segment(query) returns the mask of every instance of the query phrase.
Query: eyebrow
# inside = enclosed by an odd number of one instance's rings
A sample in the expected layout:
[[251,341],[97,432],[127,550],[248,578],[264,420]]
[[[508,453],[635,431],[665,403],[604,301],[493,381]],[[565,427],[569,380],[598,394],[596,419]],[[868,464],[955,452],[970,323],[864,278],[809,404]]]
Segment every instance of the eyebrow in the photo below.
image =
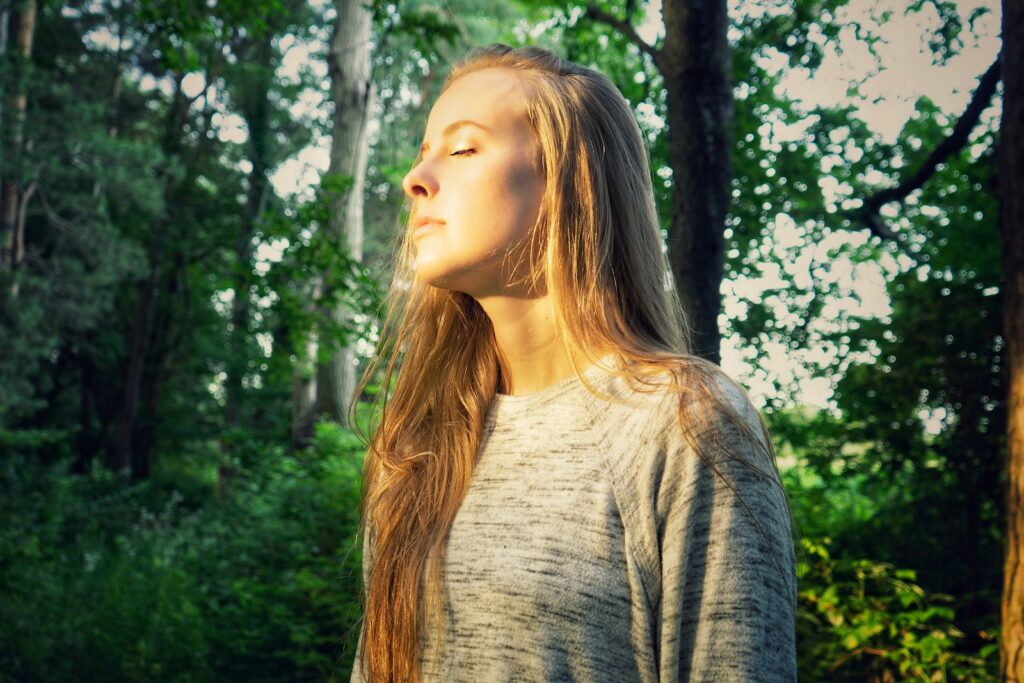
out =
[[[473,126],[479,128],[484,131],[490,133],[492,129],[477,122],[467,119],[460,119],[449,124],[442,132],[442,138],[447,138],[454,132],[457,130],[467,126]],[[419,150],[421,154],[429,149],[429,144],[424,141]]]

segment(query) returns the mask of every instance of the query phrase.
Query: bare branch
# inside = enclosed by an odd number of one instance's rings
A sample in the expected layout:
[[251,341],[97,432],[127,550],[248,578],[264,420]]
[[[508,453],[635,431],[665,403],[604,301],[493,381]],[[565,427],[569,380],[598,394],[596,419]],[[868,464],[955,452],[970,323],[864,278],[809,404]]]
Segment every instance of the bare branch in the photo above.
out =
[[618,18],[593,4],[589,4],[586,9],[585,16],[589,19],[606,24],[614,28],[640,49],[651,57],[656,65],[660,65],[661,55],[660,50],[643,40],[629,22]]
[[904,200],[909,194],[923,186],[935,172],[938,165],[961,150],[966,144],[970,133],[977,124],[981,114],[989,105],[1001,76],[1000,67],[1001,54],[982,76],[969,104],[955,125],[951,134],[935,147],[924,162],[909,178],[893,188],[886,188],[864,199],[862,207],[851,213],[851,217],[861,222],[874,234],[885,240],[896,240],[897,236],[884,223],[879,214],[880,208],[887,203]]
[[18,208],[14,246],[13,262],[15,266],[21,263],[24,257],[25,245],[25,229],[27,210],[28,205],[39,186],[37,181],[32,181],[27,187],[24,192],[18,203]]
[[47,198],[47,194],[43,187],[38,186],[41,204],[47,219],[50,223],[61,230],[71,231],[77,230],[79,226],[72,221],[66,219],[60,216],[58,212],[51,206]]
[[870,210],[862,207],[846,214],[854,216],[854,224],[861,223],[868,229],[870,233],[877,236],[884,241],[892,242],[895,246],[916,265],[920,265],[921,260],[911,249],[907,242],[908,238],[907,234],[893,232],[886,224],[877,210]]

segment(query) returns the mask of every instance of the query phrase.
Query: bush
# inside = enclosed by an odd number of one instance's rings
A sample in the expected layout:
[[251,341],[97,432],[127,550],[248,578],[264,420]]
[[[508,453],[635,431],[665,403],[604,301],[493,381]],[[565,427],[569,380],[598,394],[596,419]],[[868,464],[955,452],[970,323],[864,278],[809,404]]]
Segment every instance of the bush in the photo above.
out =
[[[0,477],[0,511],[7,522],[0,530],[0,671],[17,681],[310,681],[347,680],[357,633],[360,555],[355,548],[361,457],[357,440],[336,426],[319,424],[312,448],[293,455],[273,445],[249,444],[263,453],[257,466],[235,475],[227,494],[218,501],[211,490],[199,501],[179,494],[177,483],[158,478],[138,485],[98,468],[86,477],[69,476],[65,468],[47,468],[9,459]],[[179,488],[195,491],[195,481]]]
[[[832,559],[827,548],[829,538],[818,541],[802,539],[803,558],[797,564],[799,592],[797,623],[799,678],[805,681],[829,681],[833,683],[900,680],[981,682],[995,680],[998,663],[997,642],[987,643],[977,652],[961,651],[964,635],[954,624],[954,611],[949,605],[952,597],[938,594],[929,595],[913,581],[917,578],[914,571],[868,560]],[[997,631],[993,628],[979,635],[982,640],[995,640]]]

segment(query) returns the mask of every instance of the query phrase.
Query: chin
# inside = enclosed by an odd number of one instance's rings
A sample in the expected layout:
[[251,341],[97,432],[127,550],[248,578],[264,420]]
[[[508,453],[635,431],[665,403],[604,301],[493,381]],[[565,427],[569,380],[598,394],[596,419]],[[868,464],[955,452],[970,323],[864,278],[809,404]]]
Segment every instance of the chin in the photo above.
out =
[[482,280],[478,273],[468,273],[464,271],[433,269],[425,268],[421,271],[417,271],[417,279],[425,285],[444,290],[466,294],[474,298],[479,299],[495,289],[493,284]]
[[440,264],[433,263],[424,265],[416,263],[416,276],[419,281],[428,286],[454,291],[463,291],[460,287],[460,282],[463,278],[459,278],[459,272],[446,268]]
[[478,299],[483,296],[500,292],[503,288],[501,284],[504,278],[501,260],[492,255],[460,254],[460,258],[451,258],[452,254],[445,254],[433,249],[425,250],[413,258],[416,278],[426,285],[455,292],[461,292]]

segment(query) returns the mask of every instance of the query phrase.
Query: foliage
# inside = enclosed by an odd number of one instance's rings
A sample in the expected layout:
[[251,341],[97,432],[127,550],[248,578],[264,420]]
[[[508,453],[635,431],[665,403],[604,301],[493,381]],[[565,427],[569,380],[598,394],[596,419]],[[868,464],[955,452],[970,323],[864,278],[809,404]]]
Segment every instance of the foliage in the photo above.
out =
[[254,442],[247,445],[262,452],[223,500],[214,497],[209,473],[198,470],[162,471],[146,482],[134,484],[98,466],[85,477],[69,475],[65,467],[47,467],[16,459],[5,460],[0,477],[0,511],[7,522],[0,531],[0,670],[15,680],[136,681],[306,681],[345,680],[358,632],[360,564],[355,535],[361,450],[352,435],[329,424],[320,424],[311,448],[290,456],[275,444]]
[[846,682],[909,680],[932,681],[994,681],[998,667],[998,648],[995,628],[979,634],[986,643],[976,653],[961,650],[964,634],[955,625],[951,596],[927,593],[915,582],[916,572],[876,561],[833,558],[828,549],[828,537],[818,540],[802,539],[803,558],[798,562],[799,600],[798,610],[799,676],[801,680]]
[[[352,182],[350,178],[326,177],[311,199],[294,198],[282,213],[268,217],[265,223],[265,237],[272,240],[286,238],[279,260],[260,284],[259,294],[276,299],[267,314],[276,333],[275,342],[279,356],[301,356],[314,329],[322,342],[318,347],[321,362],[334,349],[352,344],[370,336],[367,322],[378,313],[383,301],[383,288],[363,264],[352,257],[342,236],[320,228],[327,224],[329,193],[340,192]],[[355,314],[340,321],[334,320],[328,312],[340,306]],[[314,309],[313,282],[321,293]]]

